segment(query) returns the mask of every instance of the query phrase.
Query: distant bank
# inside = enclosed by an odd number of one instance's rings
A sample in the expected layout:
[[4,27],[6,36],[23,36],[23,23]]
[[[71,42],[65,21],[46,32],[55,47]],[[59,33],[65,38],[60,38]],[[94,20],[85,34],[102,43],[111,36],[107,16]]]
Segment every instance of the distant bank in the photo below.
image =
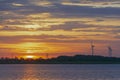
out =
[[20,58],[22,59],[14,58],[1,58],[0,60],[0,64],[120,64],[120,58],[112,57],[97,56],[85,55],[77,55],[73,56],[60,56],[55,58],[45,59],[40,58],[38,59],[26,59]]

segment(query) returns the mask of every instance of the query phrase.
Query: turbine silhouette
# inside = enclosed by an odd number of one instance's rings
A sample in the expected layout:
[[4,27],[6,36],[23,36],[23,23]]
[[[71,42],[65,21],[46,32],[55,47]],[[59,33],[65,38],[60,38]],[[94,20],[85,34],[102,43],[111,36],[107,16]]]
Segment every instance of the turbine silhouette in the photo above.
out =
[[91,42],[91,53],[93,57],[94,53],[94,49],[95,47],[92,40]]
[[112,51],[113,51],[111,47],[112,46],[108,46],[108,51],[109,57],[112,57]]

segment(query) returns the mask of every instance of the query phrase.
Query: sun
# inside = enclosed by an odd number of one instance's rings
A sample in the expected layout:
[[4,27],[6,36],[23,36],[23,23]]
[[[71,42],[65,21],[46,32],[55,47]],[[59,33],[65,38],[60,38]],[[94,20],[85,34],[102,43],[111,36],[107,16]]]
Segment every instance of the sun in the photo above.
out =
[[27,55],[22,57],[25,59],[37,59],[37,57],[33,55]]
[[26,58],[31,59],[35,58],[33,57],[35,56],[26,56]]

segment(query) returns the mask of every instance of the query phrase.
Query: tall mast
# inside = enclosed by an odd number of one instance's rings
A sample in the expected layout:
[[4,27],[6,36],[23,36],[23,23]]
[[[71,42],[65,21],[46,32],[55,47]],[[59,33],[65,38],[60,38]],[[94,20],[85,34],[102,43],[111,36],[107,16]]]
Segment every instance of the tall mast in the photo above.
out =
[[91,41],[91,53],[93,57],[94,53],[94,47],[95,47],[93,43],[93,41]]
[[112,51],[113,51],[111,47],[112,46],[108,46],[108,53],[109,57],[112,57]]

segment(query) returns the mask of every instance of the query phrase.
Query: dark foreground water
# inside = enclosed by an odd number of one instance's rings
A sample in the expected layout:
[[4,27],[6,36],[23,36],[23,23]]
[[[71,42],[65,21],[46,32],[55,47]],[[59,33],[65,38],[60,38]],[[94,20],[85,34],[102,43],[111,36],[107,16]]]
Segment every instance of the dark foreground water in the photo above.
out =
[[0,65],[0,80],[120,80],[120,65],[112,64],[114,65],[110,64],[106,64],[108,65],[102,64],[96,65],[92,64],[94,65],[89,64],[91,65],[80,65],[70,64],[66,64],[60,65],[62,64],[57,65],[59,64],[53,65],[51,64],[47,65],[39,64],[41,65],[31,64],[26,64],[28,65],[22,64],[17,65],[19,64],[15,65]]

